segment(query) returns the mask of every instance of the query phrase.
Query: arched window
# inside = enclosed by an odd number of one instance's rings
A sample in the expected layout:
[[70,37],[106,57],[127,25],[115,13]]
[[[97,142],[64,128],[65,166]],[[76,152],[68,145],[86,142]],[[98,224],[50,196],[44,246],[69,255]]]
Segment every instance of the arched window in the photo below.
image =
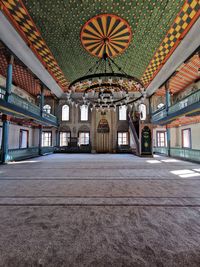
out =
[[146,111],[146,105],[144,104],[140,104],[139,107],[140,116],[140,120],[146,120],[146,114],[147,116]]
[[124,104],[123,106],[119,106],[119,120],[126,120],[127,118],[127,108]]
[[69,121],[69,106],[67,105],[63,105],[62,108],[62,121]]
[[43,111],[45,111],[45,112],[50,114],[51,112],[51,106],[47,104],[43,107]]
[[81,113],[81,121],[88,121],[88,106],[87,105],[83,105],[80,107]]
[[164,105],[165,104],[162,103],[158,104],[157,109],[161,109]]

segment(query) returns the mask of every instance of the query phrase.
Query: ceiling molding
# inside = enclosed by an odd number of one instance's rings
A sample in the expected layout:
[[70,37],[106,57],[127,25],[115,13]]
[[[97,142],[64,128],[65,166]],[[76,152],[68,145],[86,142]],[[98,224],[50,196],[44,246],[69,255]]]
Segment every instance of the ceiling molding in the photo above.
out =
[[176,49],[153,80],[149,85],[146,90],[147,90],[147,95],[151,95],[170,77],[185,60],[199,47],[200,43],[200,35],[199,31],[200,27],[200,18],[199,18]]
[[8,48],[31,70],[57,97],[61,97],[63,93],[63,91],[59,85],[57,83],[52,77],[39,60],[32,51],[27,45],[7,19],[1,11],[0,14],[0,33],[1,39]]
[[173,23],[169,29],[162,42],[156,51],[154,55],[142,77],[142,81],[145,85],[147,87],[161,69],[163,65],[164,65],[181,42],[196,21],[199,17],[200,12],[199,9],[199,5],[197,0],[186,0],[183,6],[180,11],[177,15]]

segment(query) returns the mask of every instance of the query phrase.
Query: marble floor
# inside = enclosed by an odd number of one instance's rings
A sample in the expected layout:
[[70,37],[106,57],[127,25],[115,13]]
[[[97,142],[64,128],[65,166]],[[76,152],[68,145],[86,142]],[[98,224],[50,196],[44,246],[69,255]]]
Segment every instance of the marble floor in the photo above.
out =
[[0,166],[0,267],[27,267],[31,266],[70,267],[88,266],[95,267],[140,267],[165,267],[191,267],[200,266],[200,165],[184,161],[158,156],[151,158],[139,158],[132,155],[124,154],[55,154]]

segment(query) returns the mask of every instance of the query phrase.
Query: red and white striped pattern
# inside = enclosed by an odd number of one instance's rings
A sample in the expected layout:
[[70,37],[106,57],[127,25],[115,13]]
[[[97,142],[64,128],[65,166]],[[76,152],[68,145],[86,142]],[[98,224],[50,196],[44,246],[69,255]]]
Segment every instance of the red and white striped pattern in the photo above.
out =
[[[196,80],[200,77],[198,70],[200,67],[200,58],[198,54],[195,54],[187,63],[183,63],[182,65],[177,72],[170,80],[169,84],[170,92],[173,94],[185,89]],[[163,87],[159,89],[155,94],[161,96],[165,94],[165,88],[163,85]]]
[[200,115],[196,116],[186,117],[181,117],[173,121],[169,124],[168,123],[168,127],[173,128],[171,127],[176,127],[180,126],[185,125],[200,123]]

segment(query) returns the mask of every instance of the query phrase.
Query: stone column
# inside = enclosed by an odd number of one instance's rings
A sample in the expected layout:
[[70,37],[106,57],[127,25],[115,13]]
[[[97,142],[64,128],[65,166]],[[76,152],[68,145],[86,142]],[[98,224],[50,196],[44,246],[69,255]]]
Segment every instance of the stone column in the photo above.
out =
[[92,132],[91,130],[92,136],[92,153],[96,153],[96,145],[97,139],[96,141],[97,136],[96,131],[97,131],[96,126],[96,119],[97,121],[96,114],[97,113],[96,109],[93,109],[91,113],[91,126]]
[[57,128],[56,133],[56,145],[58,148],[59,144],[59,132]]
[[42,125],[40,125],[39,128],[39,144],[38,142],[39,150],[39,155],[42,155]]

